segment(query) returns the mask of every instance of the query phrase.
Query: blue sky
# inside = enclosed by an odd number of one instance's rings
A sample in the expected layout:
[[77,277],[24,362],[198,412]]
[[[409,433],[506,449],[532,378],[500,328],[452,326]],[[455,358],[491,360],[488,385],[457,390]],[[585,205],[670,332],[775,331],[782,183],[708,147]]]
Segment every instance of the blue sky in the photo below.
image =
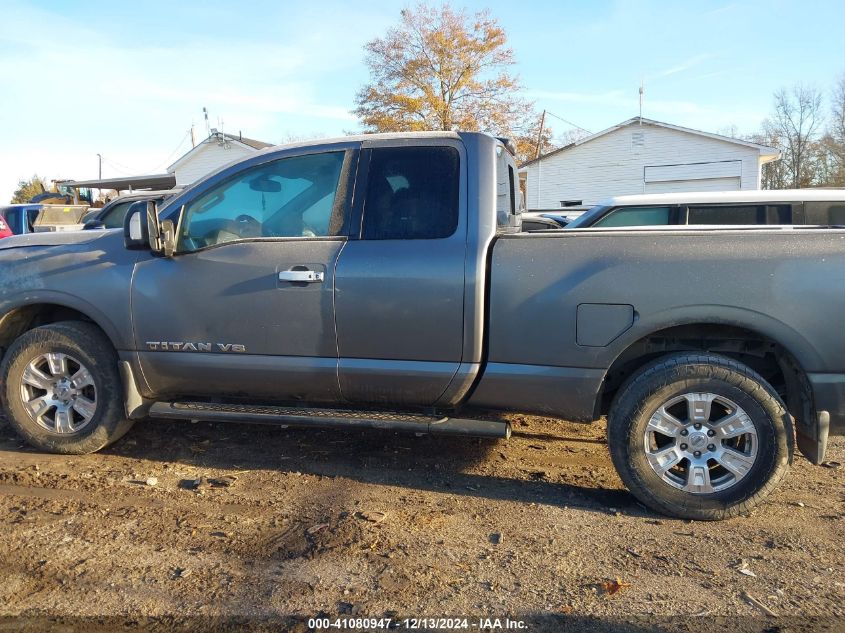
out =
[[[38,173],[49,178],[89,178],[97,176],[97,153],[104,155],[103,176],[160,172],[191,146],[187,132],[193,122],[203,135],[202,106],[208,107],[213,128],[221,120],[225,130],[272,142],[282,142],[287,136],[334,135],[358,129],[351,110],[356,91],[367,78],[362,46],[397,21],[402,2],[217,2],[191,0],[132,2],[98,1],[80,2],[0,0],[0,203],[9,199],[18,179]],[[453,2],[453,6],[476,10],[488,8],[506,29],[518,63],[515,70],[536,106],[594,132],[636,115],[639,81],[645,81],[644,116],[708,131],[718,131],[734,124],[742,132],[753,132],[770,110],[774,90],[800,81],[828,91],[845,70],[844,3],[837,1],[748,0],[692,1]],[[569,125],[550,117],[555,133],[565,132]]]

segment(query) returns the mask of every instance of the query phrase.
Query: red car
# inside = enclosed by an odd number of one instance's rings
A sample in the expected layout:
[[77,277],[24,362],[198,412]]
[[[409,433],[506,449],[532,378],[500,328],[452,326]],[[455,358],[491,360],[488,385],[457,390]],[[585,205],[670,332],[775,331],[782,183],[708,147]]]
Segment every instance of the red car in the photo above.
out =
[[14,235],[9,226],[2,215],[0,215],[0,239]]

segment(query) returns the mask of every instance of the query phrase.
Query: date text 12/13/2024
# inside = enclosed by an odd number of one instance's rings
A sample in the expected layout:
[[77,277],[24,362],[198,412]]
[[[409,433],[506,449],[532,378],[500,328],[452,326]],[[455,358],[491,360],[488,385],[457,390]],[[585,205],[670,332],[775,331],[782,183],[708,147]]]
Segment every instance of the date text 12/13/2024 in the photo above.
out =
[[341,629],[350,630],[396,629],[419,630],[527,630],[527,625],[524,621],[507,618],[466,618],[462,617],[416,618],[404,618],[400,619],[390,618],[343,617],[337,618],[310,618],[307,623],[310,629],[319,630]]

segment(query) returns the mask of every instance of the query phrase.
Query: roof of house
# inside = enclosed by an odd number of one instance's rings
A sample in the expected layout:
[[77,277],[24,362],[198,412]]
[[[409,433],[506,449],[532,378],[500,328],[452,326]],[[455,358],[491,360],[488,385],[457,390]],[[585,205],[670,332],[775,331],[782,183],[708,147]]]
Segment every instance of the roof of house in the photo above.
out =
[[235,135],[212,130],[210,136],[191,148],[170,165],[167,167],[167,171],[171,173],[180,165],[184,163],[187,158],[200,148],[204,147],[208,143],[212,141],[219,142],[223,144],[231,142],[253,150],[261,150],[272,146],[274,144],[242,136],[241,134]]
[[236,141],[256,149],[262,149],[273,146],[273,144],[242,136],[243,135],[234,135],[227,133],[218,133],[229,140]]
[[740,139],[693,129],[650,119],[638,117],[634,117],[621,123],[554,150],[535,159],[523,163],[520,167],[525,167],[567,150],[584,144],[627,126],[635,124],[651,125],[695,135],[703,136],[713,139],[745,146],[757,149],[762,157],[767,158],[766,162],[780,158],[780,152],[775,148]]

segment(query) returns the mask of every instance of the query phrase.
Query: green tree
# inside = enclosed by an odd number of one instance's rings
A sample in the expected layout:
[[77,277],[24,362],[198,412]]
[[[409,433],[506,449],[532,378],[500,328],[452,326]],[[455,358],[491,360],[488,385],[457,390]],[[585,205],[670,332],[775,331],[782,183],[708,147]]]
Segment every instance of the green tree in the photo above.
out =
[[43,179],[36,174],[30,180],[19,180],[17,189],[14,193],[10,203],[14,204],[27,203],[35,196],[43,193],[48,190]]

